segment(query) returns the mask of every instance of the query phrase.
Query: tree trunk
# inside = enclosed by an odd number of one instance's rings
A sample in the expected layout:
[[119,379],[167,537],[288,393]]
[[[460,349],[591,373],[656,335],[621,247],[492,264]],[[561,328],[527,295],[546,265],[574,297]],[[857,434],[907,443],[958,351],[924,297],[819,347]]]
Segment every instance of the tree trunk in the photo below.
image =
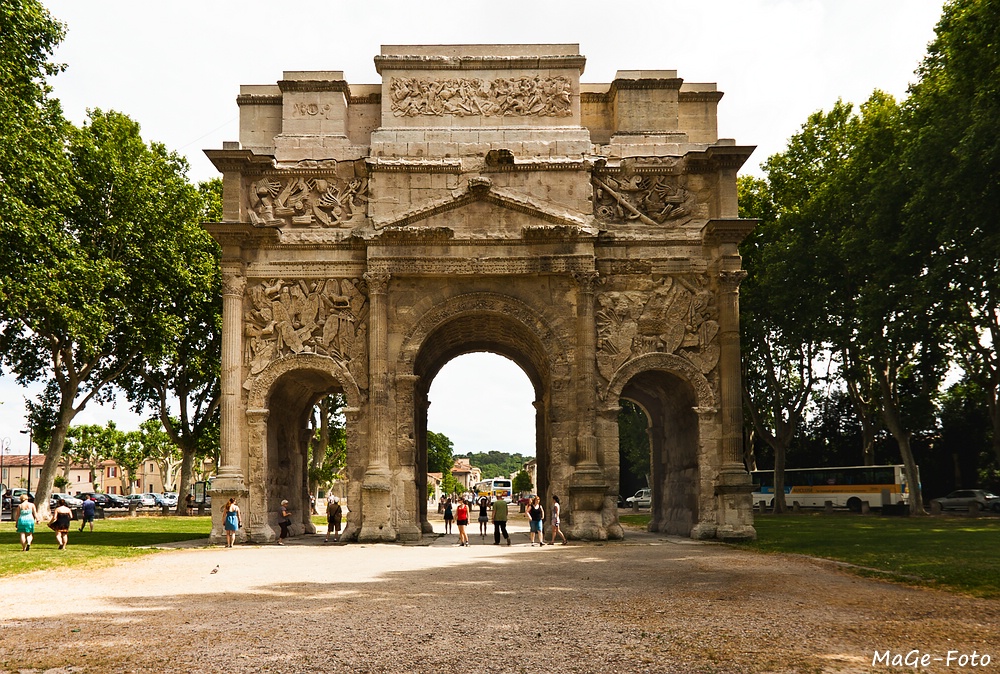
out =
[[888,428],[898,444],[906,475],[910,495],[909,506],[911,515],[921,515],[926,514],[922,502],[922,493],[917,466],[912,451],[910,440],[910,433],[904,429],[898,403],[894,395],[886,373],[879,371],[876,375],[882,396],[882,404],[883,418]]
[[69,395],[63,392],[63,402],[60,408],[58,421],[50,439],[49,446],[45,453],[45,459],[37,485],[34,489],[36,510],[40,519],[45,519],[49,517],[49,502],[55,476],[58,470],[70,424],[77,413],[70,402],[75,398],[75,394]]
[[193,481],[193,469],[195,454],[195,447],[180,446],[182,454],[182,458],[180,474],[180,482],[178,492],[178,501],[175,510],[175,515],[187,515],[187,508],[186,497],[190,490],[190,486]]
[[786,463],[787,446],[780,442],[775,442],[772,446],[774,453],[774,500],[772,513],[779,514],[787,512],[787,505],[785,495],[784,475]]

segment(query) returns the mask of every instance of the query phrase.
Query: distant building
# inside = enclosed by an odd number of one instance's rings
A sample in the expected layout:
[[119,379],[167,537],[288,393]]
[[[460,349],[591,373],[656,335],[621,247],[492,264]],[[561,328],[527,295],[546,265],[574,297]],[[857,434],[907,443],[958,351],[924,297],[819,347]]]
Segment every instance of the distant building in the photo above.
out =
[[482,480],[482,473],[480,468],[472,466],[469,458],[456,458],[451,471],[452,476],[466,489],[470,489],[477,483]]

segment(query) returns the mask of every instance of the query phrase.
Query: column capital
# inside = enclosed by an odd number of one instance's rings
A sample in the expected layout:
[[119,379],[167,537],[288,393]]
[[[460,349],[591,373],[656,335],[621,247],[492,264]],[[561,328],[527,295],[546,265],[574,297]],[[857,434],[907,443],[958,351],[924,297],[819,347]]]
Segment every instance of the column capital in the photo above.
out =
[[580,290],[585,293],[592,294],[597,286],[601,281],[599,272],[596,270],[581,271],[573,272],[572,275]]
[[742,281],[746,278],[747,274],[746,270],[736,270],[734,271],[725,271],[719,272],[718,276],[722,292],[731,293],[737,292]]
[[370,271],[364,273],[363,277],[367,285],[370,294],[382,294],[386,292],[391,275],[389,272],[381,271]]

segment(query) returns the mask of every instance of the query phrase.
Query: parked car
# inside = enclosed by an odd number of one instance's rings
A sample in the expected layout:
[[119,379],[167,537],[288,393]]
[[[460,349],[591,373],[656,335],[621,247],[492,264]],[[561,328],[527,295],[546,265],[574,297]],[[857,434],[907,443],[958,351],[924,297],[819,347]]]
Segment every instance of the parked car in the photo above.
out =
[[978,503],[980,510],[1000,512],[1000,497],[988,491],[976,489],[955,490],[944,497],[933,499],[931,503],[938,503],[942,510],[968,510],[974,503]]
[[521,496],[518,500],[519,505],[529,506],[534,498],[538,495],[535,494],[529,494],[525,496]]
[[621,494],[617,494],[617,507],[620,508],[624,508],[628,506],[627,502],[626,504],[626,499]]
[[97,505],[102,509],[117,508],[123,508],[127,507],[127,501],[121,496],[111,494],[90,492],[85,492],[78,495],[82,498],[89,498],[93,497]]
[[134,502],[138,503],[138,507],[155,507],[157,503],[155,496],[150,493],[143,493],[139,494],[131,494],[125,497],[130,506]]
[[65,502],[66,506],[72,509],[81,507],[83,503],[82,499],[72,496],[67,493],[60,493],[52,493],[50,497],[50,508],[54,508],[58,506],[59,499]]
[[161,495],[164,505],[171,507],[176,507],[178,499],[177,493],[167,492]]
[[627,507],[631,507],[637,503],[640,508],[644,507],[648,509],[651,505],[651,489],[641,489],[634,495],[626,499]]
[[27,493],[29,502],[34,502],[34,494],[31,492],[27,492],[27,490],[23,488],[16,488],[12,490],[12,504],[17,505],[20,501],[20,495]]

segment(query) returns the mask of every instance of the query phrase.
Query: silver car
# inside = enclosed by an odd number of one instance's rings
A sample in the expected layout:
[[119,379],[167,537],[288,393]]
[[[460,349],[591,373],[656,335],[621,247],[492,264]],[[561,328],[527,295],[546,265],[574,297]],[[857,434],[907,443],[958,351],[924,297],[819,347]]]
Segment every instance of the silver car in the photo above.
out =
[[978,503],[980,510],[1000,512],[1000,497],[988,491],[977,489],[955,490],[944,497],[934,499],[930,502],[939,504],[942,510],[968,510],[974,503]]

